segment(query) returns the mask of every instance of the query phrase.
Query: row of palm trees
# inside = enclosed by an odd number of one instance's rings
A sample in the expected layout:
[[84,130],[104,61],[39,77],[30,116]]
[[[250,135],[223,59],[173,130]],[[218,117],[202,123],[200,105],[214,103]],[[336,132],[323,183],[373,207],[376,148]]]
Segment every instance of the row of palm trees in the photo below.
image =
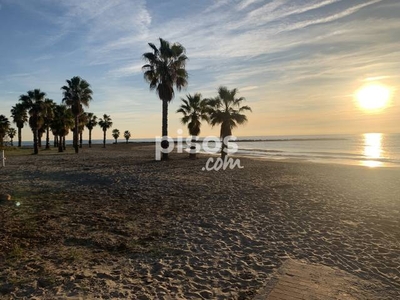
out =
[[[120,131],[118,129],[114,129],[112,132],[112,135],[115,140],[115,144],[117,144],[117,141],[120,135]],[[124,137],[126,141],[126,143],[128,143],[131,136],[131,135],[130,131],[126,130],[124,133]]]
[[[4,138],[8,135],[10,136],[9,131],[10,133],[10,123],[8,119],[3,115],[0,115],[0,147],[2,147],[4,142]],[[15,134],[11,136],[14,137]],[[14,130],[15,132],[15,129]]]
[[[93,93],[88,82],[75,75],[71,80],[66,80],[67,84],[61,88],[63,95],[62,104],[58,105],[51,99],[46,98],[46,94],[39,89],[30,90],[25,94],[20,96],[19,101],[11,110],[11,116],[18,129],[18,146],[21,147],[21,139],[23,126],[28,122],[33,134],[34,153],[37,154],[41,145],[42,136],[46,132],[46,149],[50,149],[50,140],[49,136],[51,131],[54,136],[54,146],[58,148],[61,153],[65,148],[65,137],[71,129],[73,132],[73,144],[76,154],[82,146],[82,134],[85,127],[89,129],[89,148],[93,142],[91,136],[93,128],[97,125],[101,127],[104,133],[103,145],[105,148],[106,134],[107,130],[112,127],[112,121],[110,116],[106,114],[98,120],[94,114],[89,112],[84,112],[84,107],[88,107]],[[10,123],[4,115],[1,115],[0,122],[0,145],[2,146],[5,135],[8,133],[11,139],[15,136],[15,129],[10,128]],[[127,140],[131,137],[129,131],[125,131],[124,135]],[[118,133],[119,137],[119,131],[117,128],[113,133]]]
[[[162,115],[162,136],[168,136],[168,105],[173,98],[175,93],[174,87],[178,92],[188,85],[188,74],[185,69],[187,58],[185,49],[181,44],[177,43],[170,44],[169,42],[160,38],[160,45],[158,48],[152,43],[148,43],[152,51],[143,54],[143,59],[147,62],[142,68],[144,74],[144,78],[149,84],[150,90],[156,90],[159,98],[163,102]],[[220,137],[223,141],[225,137],[232,135],[232,129],[248,121],[244,112],[252,110],[249,106],[242,106],[242,102],[246,99],[243,97],[236,98],[238,91],[237,89],[230,90],[222,85],[218,90],[218,94],[215,98],[207,99],[202,99],[201,94],[197,93],[193,96],[189,94],[184,100],[182,97],[182,103],[177,112],[183,114],[181,122],[188,125],[189,134],[193,136],[198,136],[200,132],[201,121],[206,121],[213,127],[220,124]],[[222,143],[221,154],[224,158],[226,145]],[[162,160],[168,160],[168,153],[162,152]],[[162,147],[168,149],[168,142],[163,140]]]
[[[247,116],[241,113],[252,109],[248,106],[241,106],[241,103],[246,99],[243,97],[236,98],[238,91],[237,89],[230,90],[222,85],[218,90],[218,94],[215,98],[203,99],[200,93],[193,95],[187,94],[186,99],[181,98],[182,103],[177,111],[183,115],[181,118],[181,123],[187,125],[189,133],[193,138],[191,142],[194,142],[201,131],[201,122],[205,121],[213,127],[220,124],[220,135],[222,143],[221,155],[223,159],[227,153],[223,150],[228,146],[224,142],[225,137],[232,135],[232,129],[247,122]],[[190,157],[192,158],[196,158],[195,152],[191,150]],[[196,148],[192,144],[192,149]]]
[[[38,153],[41,135],[46,131],[46,148],[49,148],[49,134],[50,128],[55,137],[59,137],[59,141],[65,143],[65,136],[73,127],[73,142],[75,153],[79,153],[79,148],[82,144],[82,132],[85,125],[89,130],[89,148],[91,144],[91,131],[97,123],[96,117],[91,113],[84,113],[84,107],[88,107],[93,93],[88,82],[77,76],[67,81],[67,85],[62,87],[63,97],[61,105],[56,105],[52,100],[45,98],[45,94],[38,89],[31,91],[20,97],[20,103],[16,104],[11,110],[14,123],[17,123],[19,144],[21,144],[21,130],[28,119],[27,110],[29,114],[29,124],[32,128],[34,144],[34,152]],[[188,85],[188,74],[185,68],[187,59],[185,47],[178,43],[171,44],[160,37],[158,49],[154,44],[148,43],[152,51],[143,54],[143,59],[147,62],[142,68],[145,80],[149,83],[150,90],[155,90],[163,104],[162,113],[162,136],[168,136],[168,106],[175,94],[175,89],[179,91]],[[227,87],[221,86],[216,97],[208,99],[202,99],[201,94],[187,95],[177,112],[183,114],[181,122],[188,125],[189,134],[195,137],[199,135],[202,120],[207,122],[213,127],[220,124],[220,136],[222,140],[232,134],[232,129],[248,121],[244,112],[251,111],[250,107],[242,104],[244,97],[237,97],[238,89],[229,90]],[[105,115],[98,122],[104,133],[103,141],[105,146],[106,132],[113,125],[110,116]],[[119,130],[114,130],[113,135],[116,143],[120,134]],[[221,155],[224,156],[226,145],[222,143]],[[168,153],[162,153],[162,160],[168,160]],[[168,148],[168,141],[163,141],[162,148]],[[130,136],[130,132],[125,132],[124,137],[128,140]]]
[[[65,148],[65,137],[74,126],[74,121],[72,112],[66,105],[55,105],[53,102],[50,109],[47,107],[44,109],[45,113],[42,120],[44,125],[38,129],[38,147],[41,148],[41,141],[43,130],[47,131],[46,136],[46,149],[50,149],[49,134],[50,129],[54,136],[54,147],[58,147],[61,153]],[[89,134],[89,148],[92,144],[92,139],[91,137],[92,131],[96,125],[100,126],[104,132],[103,145],[105,148],[106,134],[107,130],[112,126],[112,121],[109,115],[104,115],[103,118],[97,121],[97,117],[92,113],[88,113],[84,112],[79,119],[79,148],[82,148],[82,134],[84,127],[88,128]],[[17,134],[16,129],[12,128],[9,119],[3,115],[0,115],[0,146],[3,146],[5,137],[9,136],[11,146],[13,146],[13,139]],[[19,103],[12,109],[12,116],[18,128],[18,146],[21,147],[21,132],[24,125],[28,121],[27,112],[22,110],[21,114],[17,114]],[[116,144],[120,134],[119,129],[113,129],[112,134]],[[124,137],[127,144],[131,136],[130,130],[126,130],[124,133]],[[29,124],[35,124],[34,119],[32,119]],[[51,104],[48,100],[47,103]]]

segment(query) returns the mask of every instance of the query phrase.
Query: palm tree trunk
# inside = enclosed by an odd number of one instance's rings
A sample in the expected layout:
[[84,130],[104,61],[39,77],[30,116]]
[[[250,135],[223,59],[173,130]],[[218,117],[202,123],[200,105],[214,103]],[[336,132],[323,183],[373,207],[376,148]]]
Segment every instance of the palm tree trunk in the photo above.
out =
[[[163,137],[167,138],[168,136],[168,101],[166,100],[162,100],[162,137],[165,138]],[[167,149],[169,146],[169,144],[167,140],[166,140],[162,142],[162,145],[161,145],[163,149]],[[168,153],[162,153],[162,160],[168,160]]]
[[91,140],[91,135],[92,131],[93,130],[89,129],[89,148],[91,148],[92,141]]
[[107,147],[106,146],[106,130],[103,130],[103,134],[104,132],[103,137],[103,148]]
[[79,135],[79,148],[82,148],[83,138],[83,132],[80,132]]
[[75,151],[75,153],[78,153],[79,151],[78,143],[79,127],[78,129],[79,121],[79,116],[77,113],[75,116],[75,125],[73,137],[73,144]]
[[228,147],[224,142],[225,138],[232,135],[232,132],[229,123],[225,122],[224,121],[221,125],[221,131],[222,143],[221,154],[221,158],[224,160],[227,154],[225,151]]
[[126,143],[128,144],[128,139],[126,139]]
[[54,135],[54,147],[58,147],[58,143],[59,145],[58,140],[58,136],[56,135]]
[[10,145],[13,146],[13,138],[10,138]]
[[194,136],[192,136],[191,144],[192,144],[190,148],[189,157],[191,159],[196,159],[196,146],[193,145],[196,143],[196,138],[195,140]]
[[4,139],[2,135],[0,133],[0,147],[3,147],[3,141]]
[[34,154],[38,154],[39,151],[38,146],[38,129],[36,128],[34,129],[33,130],[33,138],[34,146],[33,144],[34,148]]
[[63,150],[66,150],[66,145],[65,136],[63,136],[62,139],[62,144]]
[[42,134],[39,133],[39,130],[38,133],[38,147],[41,148],[42,146]]
[[62,139],[63,138],[61,134],[59,137],[58,148],[58,152],[63,152],[63,148]]
[[22,143],[22,128],[20,127],[18,127],[18,147],[21,147]]
[[50,149],[49,134],[49,126],[47,126],[46,131],[46,145],[45,149]]
[[221,156],[222,159],[224,159],[226,155],[225,149],[226,147],[225,143],[222,141]]

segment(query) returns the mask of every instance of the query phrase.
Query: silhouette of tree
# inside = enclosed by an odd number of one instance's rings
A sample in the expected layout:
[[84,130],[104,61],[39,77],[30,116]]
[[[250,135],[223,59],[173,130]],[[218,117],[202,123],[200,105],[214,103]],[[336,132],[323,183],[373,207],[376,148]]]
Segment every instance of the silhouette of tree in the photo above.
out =
[[29,116],[29,124],[32,130],[33,134],[34,154],[38,154],[39,151],[38,146],[38,139],[39,129],[43,127],[44,121],[43,116],[45,93],[40,91],[40,89],[36,89],[28,91],[26,95],[21,95],[19,100],[20,100],[26,110],[28,110]]
[[241,103],[246,100],[244,97],[236,98],[236,94],[238,93],[238,89],[228,90],[227,87],[221,86],[218,91],[218,96],[212,99],[207,100],[208,108],[207,108],[209,116],[211,126],[213,126],[221,124],[220,135],[222,142],[221,157],[224,158],[226,154],[225,149],[227,146],[224,142],[224,138],[228,136],[232,135],[232,130],[238,126],[244,124],[247,120],[247,116],[241,113],[252,110],[249,106],[241,106]]
[[[174,96],[174,87],[179,91],[187,85],[188,74],[185,68],[187,57],[185,54],[185,48],[178,43],[171,44],[160,37],[160,46],[158,49],[153,43],[148,43],[152,50],[152,52],[143,53],[143,57],[147,63],[142,68],[145,80],[149,83],[150,90],[155,90],[163,104],[162,113],[162,136],[168,136],[168,105]],[[168,159],[168,153],[163,153],[162,157],[163,161]],[[168,148],[168,142],[166,141],[162,143],[162,148]]]
[[[192,144],[197,140],[194,138],[200,134],[201,126],[201,121],[208,121],[207,106],[207,100],[203,99],[200,93],[197,93],[193,96],[189,94],[185,98],[181,98],[182,103],[176,113],[182,113],[181,123],[185,125],[187,124],[189,133],[192,137]],[[191,151],[189,155],[190,158],[195,159],[196,155],[195,149],[197,148],[193,145],[191,147]]]
[[103,132],[103,148],[107,147],[106,146],[106,133],[108,129],[112,127],[112,121],[109,115],[104,114],[103,117],[104,118],[100,118],[98,123],[101,128],[102,128]]
[[83,115],[83,106],[88,107],[89,103],[92,99],[93,92],[90,88],[89,84],[86,80],[82,79],[78,76],[74,76],[71,80],[66,80],[67,85],[62,87],[64,97],[62,101],[70,108],[74,116],[74,122],[73,145],[75,150],[75,154],[79,152],[78,140],[79,130],[79,118],[82,113]]

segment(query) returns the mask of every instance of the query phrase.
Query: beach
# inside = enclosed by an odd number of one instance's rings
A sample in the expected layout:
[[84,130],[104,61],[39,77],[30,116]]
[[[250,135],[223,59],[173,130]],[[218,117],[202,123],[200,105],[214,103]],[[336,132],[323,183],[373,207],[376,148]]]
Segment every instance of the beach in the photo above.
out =
[[284,160],[280,161],[241,158],[242,169],[202,171],[209,156],[202,155],[196,160],[189,160],[187,154],[172,153],[168,162],[154,162],[154,146],[150,144],[122,143],[104,148],[97,144],[90,149],[85,146],[77,156],[71,152],[58,154],[56,150],[43,151],[38,155],[11,155],[7,157],[6,168],[0,168],[0,192],[10,194],[13,201],[3,201],[0,207],[0,299],[164,299],[252,299],[286,260],[294,259],[313,264],[319,264],[343,270],[369,283],[364,288],[377,299],[400,299],[400,170],[396,168],[374,168]]

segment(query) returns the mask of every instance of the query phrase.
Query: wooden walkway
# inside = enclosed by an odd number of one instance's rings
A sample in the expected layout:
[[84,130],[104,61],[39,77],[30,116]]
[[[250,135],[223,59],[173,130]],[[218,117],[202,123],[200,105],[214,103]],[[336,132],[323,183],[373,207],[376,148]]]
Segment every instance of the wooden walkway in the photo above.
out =
[[313,265],[290,259],[285,262],[275,275],[259,293],[253,300],[347,300],[363,300],[376,299],[373,295],[367,292],[367,283],[357,277],[346,272],[321,265]]

